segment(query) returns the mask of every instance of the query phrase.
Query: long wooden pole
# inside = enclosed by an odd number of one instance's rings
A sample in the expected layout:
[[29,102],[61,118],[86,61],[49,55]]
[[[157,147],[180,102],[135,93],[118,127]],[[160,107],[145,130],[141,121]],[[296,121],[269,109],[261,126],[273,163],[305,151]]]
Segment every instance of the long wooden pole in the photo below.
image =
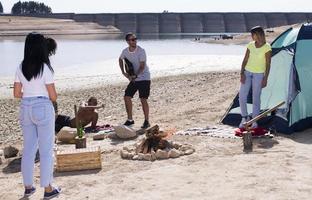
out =
[[76,127],[77,131],[77,135],[79,132],[79,125],[78,112],[77,107],[78,106],[74,105],[75,119]]
[[244,122],[244,126],[247,130],[249,126],[253,123],[259,120],[264,117],[268,114],[274,111],[281,106],[285,104],[285,101],[283,101],[272,108],[260,114],[254,118],[249,121],[245,123]]

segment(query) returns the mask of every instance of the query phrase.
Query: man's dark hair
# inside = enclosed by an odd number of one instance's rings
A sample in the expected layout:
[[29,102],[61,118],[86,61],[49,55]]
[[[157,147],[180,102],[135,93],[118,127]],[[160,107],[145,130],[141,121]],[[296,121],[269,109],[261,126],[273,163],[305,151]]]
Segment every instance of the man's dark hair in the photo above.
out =
[[129,40],[131,36],[136,37],[136,35],[134,33],[130,32],[126,34],[125,39],[126,41],[130,41]]
[[43,72],[44,66],[45,63],[53,73],[53,69],[50,64],[49,55],[47,45],[47,41],[45,37],[41,34],[37,33],[31,33],[27,35],[25,43],[24,54],[24,58],[22,62],[22,73],[29,82],[32,78],[36,78],[41,76]]
[[98,103],[96,98],[94,97],[90,97],[88,100],[88,105],[93,104],[93,106],[96,106]]

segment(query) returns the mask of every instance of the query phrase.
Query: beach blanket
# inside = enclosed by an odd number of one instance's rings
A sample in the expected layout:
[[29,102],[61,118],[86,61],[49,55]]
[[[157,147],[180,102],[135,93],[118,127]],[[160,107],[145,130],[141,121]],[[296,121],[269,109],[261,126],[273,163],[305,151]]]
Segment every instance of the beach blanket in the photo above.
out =
[[[177,135],[181,135],[200,136],[207,136],[221,138],[237,138],[242,137],[242,133],[246,130],[237,128],[235,130],[234,128],[229,126],[218,125],[216,126],[209,126],[205,128],[191,128],[183,131],[179,131],[174,134]],[[269,131],[263,128],[259,127],[257,128],[252,130],[252,133],[253,137],[258,137],[265,136]]]
[[221,138],[237,138],[233,133],[233,128],[228,126],[225,126],[219,125],[217,126],[209,126],[205,128],[191,128],[184,131],[179,131],[174,134],[177,135],[182,135],[199,136],[207,136]]

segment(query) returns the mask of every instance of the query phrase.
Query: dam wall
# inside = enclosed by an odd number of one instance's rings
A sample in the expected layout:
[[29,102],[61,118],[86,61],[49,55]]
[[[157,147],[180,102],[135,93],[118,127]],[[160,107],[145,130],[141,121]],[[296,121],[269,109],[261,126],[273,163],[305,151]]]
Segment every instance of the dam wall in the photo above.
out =
[[240,33],[249,31],[253,27],[259,25],[265,28],[270,28],[287,25],[290,25],[298,23],[304,23],[308,21],[312,21],[312,13],[295,12],[291,13],[279,13],[281,12],[271,13],[267,12],[259,13],[252,12],[248,13],[241,13],[237,12],[229,13],[172,13],[167,12],[163,13],[104,13],[86,14],[64,13],[56,13],[48,15],[26,15],[33,17],[42,17],[64,19],[71,19],[80,22],[94,22],[106,26],[114,26],[124,32],[134,32],[140,34],[157,34],[180,33]]
[[182,27],[181,23],[180,14],[176,13],[165,13],[159,15],[159,32],[162,33],[181,33],[182,31]]

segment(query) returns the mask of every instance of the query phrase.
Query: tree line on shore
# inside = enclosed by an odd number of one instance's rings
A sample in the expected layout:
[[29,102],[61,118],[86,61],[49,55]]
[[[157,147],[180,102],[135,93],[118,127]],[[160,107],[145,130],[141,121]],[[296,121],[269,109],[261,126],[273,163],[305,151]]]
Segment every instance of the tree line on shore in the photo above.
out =
[[1,1],[0,4],[0,13],[3,13],[3,7]]
[[[38,2],[34,1],[23,1],[25,2],[18,1],[18,2],[14,4],[11,10],[11,14],[18,15],[37,14],[51,14],[52,12],[52,11],[51,7],[48,6],[43,3]],[[3,7],[1,1],[0,4],[0,13],[3,13]]]

